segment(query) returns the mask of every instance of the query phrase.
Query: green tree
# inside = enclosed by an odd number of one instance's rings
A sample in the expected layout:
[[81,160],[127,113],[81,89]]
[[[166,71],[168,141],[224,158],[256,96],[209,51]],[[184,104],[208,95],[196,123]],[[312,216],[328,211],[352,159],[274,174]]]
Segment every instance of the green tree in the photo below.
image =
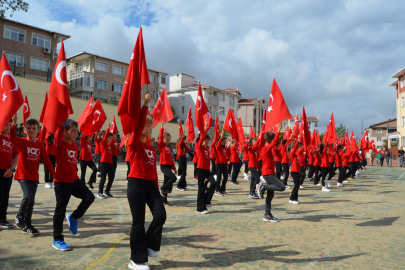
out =
[[3,20],[5,18],[5,14],[7,11],[11,11],[10,16],[11,18],[13,15],[13,13],[20,10],[26,12],[28,11],[29,5],[28,3],[22,0],[0,0],[0,18]]
[[170,107],[172,111],[174,118],[169,122],[174,123],[178,123],[178,117],[176,113],[176,109],[171,105]]
[[336,131],[337,137],[342,137],[342,139],[345,135],[346,131],[346,126],[345,126],[341,124],[336,128]]

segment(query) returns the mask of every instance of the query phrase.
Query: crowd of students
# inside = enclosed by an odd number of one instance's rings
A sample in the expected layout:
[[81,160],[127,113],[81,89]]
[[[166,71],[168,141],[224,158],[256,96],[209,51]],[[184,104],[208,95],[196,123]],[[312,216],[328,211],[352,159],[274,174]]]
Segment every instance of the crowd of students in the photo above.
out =
[[[24,129],[25,137],[17,136],[17,115],[1,132],[0,155],[0,227],[4,229],[13,228],[13,224],[7,221],[7,209],[13,176],[19,182],[22,192],[22,200],[15,218],[16,226],[22,229],[22,233],[32,235],[41,234],[32,223],[32,216],[39,179],[38,169],[40,161],[44,164],[46,188],[54,188],[56,205],[53,217],[53,248],[60,251],[70,250],[70,246],[65,243],[63,232],[63,222],[66,217],[70,232],[74,235],[78,233],[78,221],[85,213],[95,199],[92,190],[99,174],[100,179],[98,189],[97,198],[103,199],[113,197],[111,190],[114,182],[120,145],[116,134],[110,134],[109,123],[106,131],[98,132],[92,136],[82,136],[80,140],[80,153],[75,141],[78,136],[79,126],[75,121],[68,119],[55,134],[50,134],[42,143],[37,136],[40,131],[39,121],[32,119],[27,120]],[[275,191],[283,191],[291,188],[288,183],[291,177],[293,182],[289,203],[299,205],[299,190],[304,188],[305,178],[322,187],[321,192],[330,192],[331,181],[339,170],[336,186],[341,187],[349,179],[353,179],[367,164],[365,157],[359,146],[354,147],[338,145],[329,141],[316,147],[312,145],[306,148],[300,141],[300,136],[280,140],[281,124],[276,132],[261,132],[257,138],[246,138],[244,145],[234,140],[229,140],[221,134],[213,138],[208,134],[209,124],[207,119],[204,129],[200,131],[193,145],[194,181],[197,181],[197,214],[208,214],[214,196],[227,196],[227,183],[239,185],[237,180],[242,166],[244,165],[243,179],[250,181],[248,197],[252,199],[264,198],[266,192],[264,221],[277,222],[271,211],[271,204]],[[133,222],[130,237],[131,260],[128,266],[132,269],[150,269],[146,264],[148,257],[156,257],[160,249],[163,228],[166,218],[165,206],[170,206],[168,199],[173,190],[173,186],[177,180],[176,191],[187,192],[187,155],[190,149],[185,136],[181,136],[176,145],[177,156],[173,157],[170,145],[171,135],[163,130],[165,125],[161,125],[157,145],[159,156],[160,171],[164,174],[163,184],[159,187],[155,149],[152,136],[152,119],[148,114],[150,94],[146,93],[137,128],[124,138],[125,142],[122,146],[128,167],[127,176],[127,195]],[[66,210],[71,195],[82,200],[75,211],[66,215]],[[147,204],[153,216],[153,220],[145,233],[145,208]],[[91,170],[86,187],[86,177],[87,167]],[[96,148],[92,150],[92,140]],[[99,161],[97,166],[93,160]],[[80,163],[80,178],[78,175]]]

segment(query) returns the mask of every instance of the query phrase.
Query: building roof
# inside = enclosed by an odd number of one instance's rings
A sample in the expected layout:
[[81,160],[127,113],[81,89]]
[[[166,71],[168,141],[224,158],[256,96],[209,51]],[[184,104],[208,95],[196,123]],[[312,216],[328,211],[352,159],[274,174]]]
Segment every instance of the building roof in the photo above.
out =
[[41,28],[31,25],[26,24],[16,21],[8,19],[3,19],[4,21],[8,21],[16,23],[33,28],[48,32],[54,34],[56,34],[65,38],[63,39],[65,40],[71,37],[70,35],[67,35],[53,31]]
[[398,80],[394,82],[389,86],[397,87],[395,86],[398,86]]
[[241,99],[238,101],[238,104],[251,104],[255,101],[259,99],[260,98],[256,98],[244,99],[245,98]]
[[[319,118],[317,117],[307,117],[307,120],[315,121],[319,121]],[[301,117],[300,116],[300,118],[301,118]]]
[[369,128],[373,128],[372,127],[380,125],[389,123],[390,122],[397,121],[397,118],[393,118],[395,119],[389,119],[385,121],[370,125]]
[[393,74],[392,78],[399,78],[401,76],[405,75],[405,68],[404,68],[398,72],[394,75]]

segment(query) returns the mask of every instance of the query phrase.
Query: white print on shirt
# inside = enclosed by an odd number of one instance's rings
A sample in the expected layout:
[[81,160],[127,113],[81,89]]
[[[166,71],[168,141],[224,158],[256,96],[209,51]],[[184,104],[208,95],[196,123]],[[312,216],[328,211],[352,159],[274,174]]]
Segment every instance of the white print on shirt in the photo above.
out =
[[205,156],[207,158],[209,158],[209,150],[204,150]]
[[39,161],[39,156],[40,152],[39,154],[40,149],[35,148],[27,147],[27,153],[28,155],[27,160],[38,161]]
[[167,155],[171,155],[171,148],[167,146],[166,145],[165,150]]
[[2,151],[5,153],[12,153],[12,147],[13,147],[12,143],[3,139],[2,142]]
[[152,150],[144,149],[146,153],[146,154],[149,159],[147,163],[149,165],[154,165],[155,161],[154,152]]
[[77,163],[77,152],[75,151],[66,149],[68,157],[68,162],[76,165]]
[[112,150],[110,146],[108,146],[107,149],[108,153],[112,153]]
[[91,145],[89,143],[87,146],[88,151],[91,152]]

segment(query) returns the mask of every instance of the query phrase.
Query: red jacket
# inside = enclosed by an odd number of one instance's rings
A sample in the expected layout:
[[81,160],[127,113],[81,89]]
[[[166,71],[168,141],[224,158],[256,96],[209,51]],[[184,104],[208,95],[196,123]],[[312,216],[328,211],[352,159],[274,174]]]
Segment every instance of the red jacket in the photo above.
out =
[[216,146],[216,159],[215,164],[227,164],[226,146],[222,146],[221,143],[223,139],[219,139],[219,140]]
[[161,127],[158,142],[158,148],[160,160],[160,165],[170,165],[174,171],[176,169],[174,161],[172,155],[170,146],[166,145],[163,141],[163,137],[164,129],[162,128]]
[[48,140],[45,140],[46,146],[46,150],[48,155],[52,155],[56,156],[56,147],[55,143],[50,144]]
[[239,142],[236,142],[230,149],[231,154],[230,158],[230,162],[233,163],[240,163],[239,153],[240,155],[239,148]]
[[18,155],[19,153],[18,149],[12,141],[11,142],[10,136],[6,137],[0,135],[0,140],[1,138],[0,145],[0,169],[2,170],[6,170],[10,168],[13,160],[14,156]]
[[249,156],[248,168],[258,168],[259,166],[257,149],[259,141],[258,139],[255,144],[252,146],[248,146],[249,142],[248,141],[245,145],[245,149],[247,149]]
[[91,143],[86,141],[86,136],[82,136],[80,143],[81,151],[79,159],[85,161],[91,161],[93,160],[92,156],[91,147]]
[[276,145],[279,139],[279,135],[281,135],[277,132],[276,131],[275,137],[271,143],[267,145],[265,145],[265,143],[264,136],[260,136],[259,141],[259,148],[263,149],[262,152],[262,175],[275,175],[275,163],[273,153],[273,149],[276,149]]
[[201,131],[201,135],[200,139],[195,148],[195,149],[199,149],[196,152],[198,156],[198,160],[197,167],[199,169],[210,170],[210,150],[209,146],[204,147],[203,144],[204,141],[206,136],[205,137],[206,133],[203,131]]
[[328,144],[325,144],[325,146],[322,152],[321,157],[321,167],[324,167],[329,168],[329,160],[328,153],[327,148],[328,150]]
[[298,144],[298,140],[294,145],[293,149],[291,150],[289,155],[291,162],[291,172],[294,172],[299,173],[300,171],[300,167],[298,161],[297,149],[299,142]]

